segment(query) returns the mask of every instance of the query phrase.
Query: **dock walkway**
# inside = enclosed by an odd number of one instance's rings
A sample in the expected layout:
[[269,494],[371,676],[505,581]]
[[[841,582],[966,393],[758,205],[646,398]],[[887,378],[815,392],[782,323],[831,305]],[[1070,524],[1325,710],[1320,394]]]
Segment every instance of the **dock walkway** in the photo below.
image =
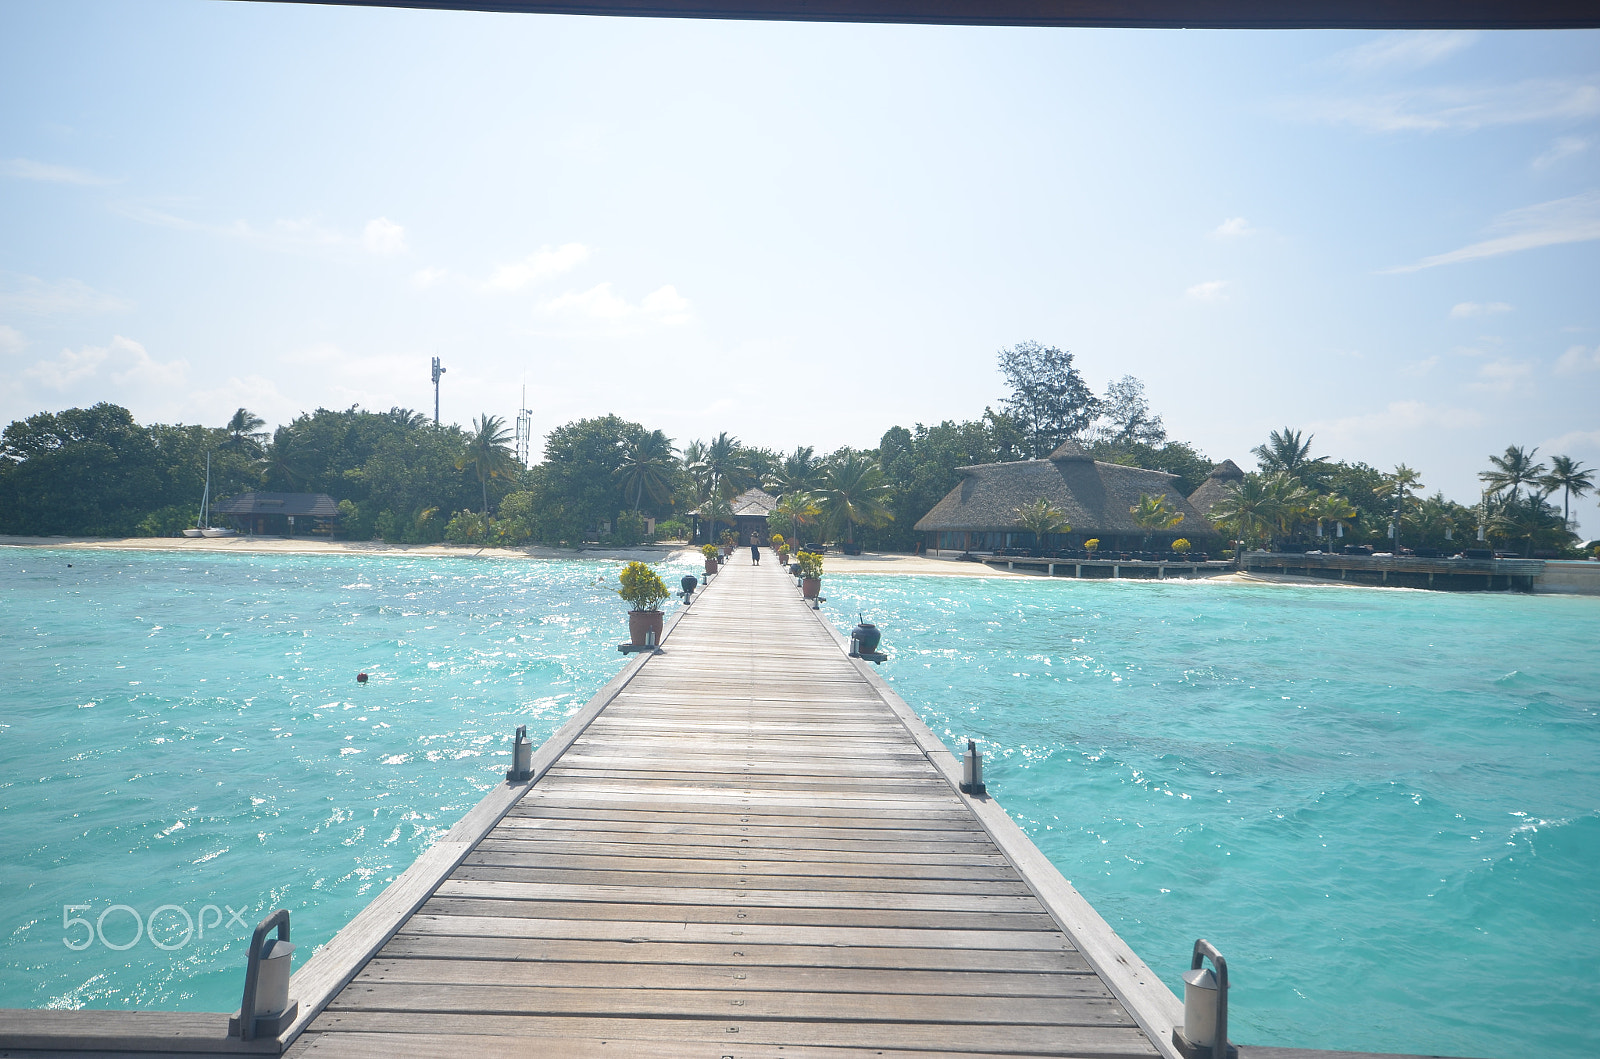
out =
[[753,568],[743,555],[703,592],[650,659],[301,1034],[288,1054],[307,1057],[474,1056],[802,1056],[1150,1056],[1162,1054],[1044,905],[1019,866],[991,837],[972,800],[959,793],[914,730],[862,664],[853,661],[775,563]]

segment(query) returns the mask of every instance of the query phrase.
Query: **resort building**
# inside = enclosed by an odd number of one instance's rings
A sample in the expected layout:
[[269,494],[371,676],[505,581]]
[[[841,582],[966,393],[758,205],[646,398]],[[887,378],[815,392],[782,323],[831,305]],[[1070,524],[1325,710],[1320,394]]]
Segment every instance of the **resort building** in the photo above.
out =
[[[966,553],[993,553],[1016,549],[1042,554],[1082,549],[1086,540],[1099,539],[1101,553],[1166,550],[1177,537],[1187,538],[1200,551],[1216,542],[1216,534],[1202,514],[1173,486],[1176,476],[1163,472],[1096,461],[1069,439],[1046,459],[975,465],[957,469],[963,480],[915,525],[929,555],[957,556]],[[1063,513],[1072,530],[1038,541],[1020,526],[1018,510],[1042,498]],[[1149,531],[1134,522],[1131,510],[1147,495],[1165,497],[1174,512],[1186,516],[1176,527]]]
[[[777,499],[759,488],[752,488],[734,498],[731,503],[733,527],[741,544],[745,543],[753,533],[763,540],[768,536],[768,517],[777,507]],[[709,502],[693,511],[695,522],[693,540],[707,542],[720,533],[720,529],[714,528],[708,510],[710,506]],[[715,526],[724,528],[728,527],[728,518],[717,519]]]
[[1245,479],[1245,473],[1230,459],[1217,464],[1205,481],[1188,498],[1191,505],[1208,519],[1216,503],[1238,486]]
[[248,492],[214,502],[210,508],[211,516],[227,516],[243,532],[256,535],[331,535],[337,527],[338,509],[335,500],[326,494],[311,494],[264,492]]

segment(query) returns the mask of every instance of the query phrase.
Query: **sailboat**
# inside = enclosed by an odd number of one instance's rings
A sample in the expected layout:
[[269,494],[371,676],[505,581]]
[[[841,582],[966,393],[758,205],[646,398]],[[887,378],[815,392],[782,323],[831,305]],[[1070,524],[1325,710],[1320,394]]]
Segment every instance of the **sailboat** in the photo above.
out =
[[225,528],[213,527],[209,524],[209,496],[211,480],[211,453],[207,452],[207,458],[206,479],[201,508],[200,523],[198,527],[184,530],[184,535],[190,537],[206,537],[211,538],[236,536],[234,530]]

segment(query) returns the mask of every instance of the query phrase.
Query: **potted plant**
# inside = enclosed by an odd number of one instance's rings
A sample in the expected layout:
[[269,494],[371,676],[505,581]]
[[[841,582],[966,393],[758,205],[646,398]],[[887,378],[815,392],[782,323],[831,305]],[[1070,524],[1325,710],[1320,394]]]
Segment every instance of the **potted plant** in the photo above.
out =
[[1084,541],[1084,549],[1088,552],[1090,559],[1094,558],[1100,543],[1099,538],[1092,538]]
[[[619,576],[621,586],[617,592],[632,608],[629,613],[629,627],[631,643],[637,647],[650,642],[659,643],[663,629],[664,616],[659,606],[671,595],[664,582],[650,566],[642,562],[635,561],[627,564]],[[647,639],[647,634],[654,632],[654,639]]]
[[773,533],[769,540],[770,547],[778,554],[780,565],[788,566],[788,548],[786,539],[780,533]]
[[737,544],[737,534],[731,529],[723,531],[720,538],[722,554],[724,561],[731,555]]
[[822,556],[816,553],[801,551],[797,557],[801,572],[801,586],[803,598],[814,599],[819,595],[823,561]]
[[1172,542],[1171,548],[1173,552],[1178,553],[1180,558],[1186,557],[1192,546],[1191,542],[1185,538],[1178,538]]
[[701,550],[704,561],[704,571],[707,576],[716,574],[718,567],[718,559],[720,551],[717,545],[709,543],[702,546]]

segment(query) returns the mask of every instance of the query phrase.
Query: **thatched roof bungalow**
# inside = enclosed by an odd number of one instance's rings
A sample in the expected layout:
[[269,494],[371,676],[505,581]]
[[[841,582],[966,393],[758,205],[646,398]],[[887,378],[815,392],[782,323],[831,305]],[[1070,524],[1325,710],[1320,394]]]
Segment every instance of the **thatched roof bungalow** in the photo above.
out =
[[[957,469],[963,480],[915,525],[929,555],[950,555],[1020,549],[1048,552],[1079,548],[1088,538],[1098,538],[1104,552],[1143,550],[1148,536],[1153,548],[1167,548],[1175,538],[1186,537],[1198,547],[1216,535],[1206,520],[1173,485],[1176,475],[1093,460],[1078,444],[1067,440],[1046,459],[976,465]],[[1073,529],[1040,542],[1020,526],[1017,510],[1043,497],[1063,513]],[[1152,533],[1134,523],[1130,510],[1145,495],[1164,496],[1174,510],[1186,516],[1177,527]]]
[[1209,519],[1214,505],[1245,479],[1245,473],[1230,459],[1218,464],[1203,483],[1188,498],[1191,505]]
[[[778,499],[758,488],[752,488],[734,498],[731,502],[734,529],[741,543],[748,541],[753,534],[761,540],[768,536],[768,517],[776,508]],[[717,531],[709,518],[709,502],[691,512],[695,519],[694,539],[698,541],[710,541]],[[717,524],[727,527],[727,519],[719,519]]]

